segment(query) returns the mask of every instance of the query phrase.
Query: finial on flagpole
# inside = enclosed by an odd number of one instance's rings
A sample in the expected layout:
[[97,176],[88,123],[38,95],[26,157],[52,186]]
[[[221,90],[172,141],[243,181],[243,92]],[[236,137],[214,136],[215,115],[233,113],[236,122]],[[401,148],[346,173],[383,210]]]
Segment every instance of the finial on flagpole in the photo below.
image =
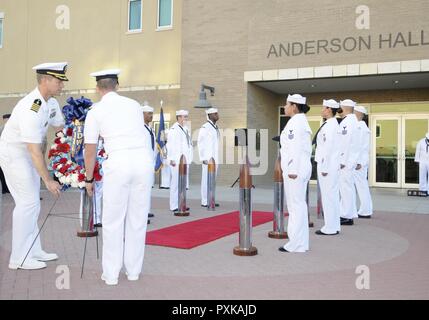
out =
[[162,108],[163,104],[163,100],[160,101],[160,105]]

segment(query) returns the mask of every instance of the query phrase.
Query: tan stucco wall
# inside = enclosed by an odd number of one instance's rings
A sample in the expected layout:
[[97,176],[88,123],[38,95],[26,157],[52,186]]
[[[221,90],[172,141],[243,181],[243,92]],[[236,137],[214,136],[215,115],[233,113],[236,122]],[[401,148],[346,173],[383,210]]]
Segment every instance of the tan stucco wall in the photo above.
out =
[[[122,69],[120,83],[122,87],[151,85],[180,84],[181,14],[182,0],[174,0],[173,29],[163,31],[156,31],[157,23],[157,0],[143,0],[143,32],[128,35],[128,0],[45,0],[41,1],[27,0],[1,0],[0,11],[4,13],[4,42],[0,52],[0,93],[24,92],[33,88],[34,80],[32,66],[46,61],[69,61],[68,75],[71,81],[66,85],[69,90],[90,88],[94,87],[94,80],[88,76],[90,72],[102,69],[117,67]],[[58,30],[56,26],[57,13],[56,9],[60,4],[70,7],[70,30]]]

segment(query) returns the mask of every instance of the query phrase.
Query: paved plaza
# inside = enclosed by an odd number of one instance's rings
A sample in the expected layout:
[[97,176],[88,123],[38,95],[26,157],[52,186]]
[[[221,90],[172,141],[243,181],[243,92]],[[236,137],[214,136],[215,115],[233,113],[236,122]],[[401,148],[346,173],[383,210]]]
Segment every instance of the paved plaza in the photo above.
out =
[[[39,226],[43,223],[48,213],[52,209],[41,234],[44,250],[59,254],[59,260],[48,263],[48,268],[33,271],[8,269],[8,260],[10,252],[13,200],[10,194],[4,194],[0,222],[0,299],[158,299],[163,300],[216,299],[429,299],[429,285],[429,198],[407,197],[406,190],[372,189],[375,211],[372,219],[355,219],[355,226],[343,226],[341,235],[332,237],[315,236],[314,231],[321,227],[323,221],[316,216],[316,193],[313,185],[310,190],[311,219],[316,226],[310,229],[310,251],[304,254],[279,252],[278,248],[284,241],[267,238],[268,231],[272,230],[272,221],[253,228],[253,244],[258,250],[258,255],[253,257],[240,257],[232,255],[232,250],[238,243],[238,233],[217,240],[189,250],[147,245],[142,276],[137,282],[130,282],[122,272],[117,286],[107,286],[101,279],[101,256],[97,259],[97,238],[88,238],[84,275],[80,277],[85,240],[76,236],[78,225],[79,192],[73,190],[64,192],[54,206],[54,198],[46,191],[42,191],[43,198]],[[153,189],[154,194],[152,211],[155,215],[148,227],[149,231],[193,220],[238,210],[238,188],[217,187],[217,199],[221,205],[215,212],[209,212],[199,204],[199,185],[192,185],[188,193],[188,203],[191,209],[190,217],[174,217],[168,209],[168,190]],[[273,192],[270,186],[256,186],[252,193],[254,210],[272,211]],[[369,289],[359,289],[361,270],[369,271]],[[61,280],[69,271],[70,283],[68,289]],[[98,237],[98,243],[101,255],[102,238]]]

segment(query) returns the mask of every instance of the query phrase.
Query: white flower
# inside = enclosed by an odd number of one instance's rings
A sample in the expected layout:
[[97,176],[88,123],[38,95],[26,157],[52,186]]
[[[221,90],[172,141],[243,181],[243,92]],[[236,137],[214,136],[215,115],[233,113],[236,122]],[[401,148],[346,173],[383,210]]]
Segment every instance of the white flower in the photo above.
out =
[[79,182],[78,179],[78,174],[73,174],[71,177],[72,185],[73,183],[77,184]]
[[66,141],[66,139],[65,138],[61,138],[60,141],[61,143],[65,143]]
[[61,132],[59,132],[55,135],[58,135],[56,136],[61,138],[65,136],[63,132],[59,131]]
[[85,184],[84,180],[83,182],[79,182],[78,185],[79,188],[84,188],[86,184]]
[[65,176],[61,176],[59,179],[59,181],[62,183],[60,184],[65,184],[66,182],[66,177]]
[[60,163],[57,167],[58,172],[59,170],[60,169],[64,166],[61,164]]
[[73,164],[72,163],[72,161],[68,160],[67,163],[69,165]]
[[69,175],[65,177],[65,183],[69,185],[71,184],[71,176]]
[[71,187],[76,188],[78,187],[78,182],[77,184],[74,180],[73,182],[72,180]]

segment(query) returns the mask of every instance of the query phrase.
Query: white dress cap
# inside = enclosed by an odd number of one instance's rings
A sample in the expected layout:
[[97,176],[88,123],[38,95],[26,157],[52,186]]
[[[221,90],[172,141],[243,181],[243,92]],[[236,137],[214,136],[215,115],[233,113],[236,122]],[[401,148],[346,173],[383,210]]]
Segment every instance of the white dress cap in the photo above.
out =
[[90,76],[95,77],[96,79],[96,81],[98,81],[102,79],[110,78],[114,79],[118,79],[118,75],[120,74],[121,70],[119,69],[106,69],[108,70],[103,70],[91,73]]
[[186,110],[179,110],[177,111],[176,112],[176,116],[188,116],[189,114],[190,113]]
[[306,104],[306,97],[304,97],[299,94],[295,94],[291,95],[289,93],[287,100],[289,102],[291,102],[299,104]]
[[144,105],[142,106],[143,112],[153,112],[154,110],[154,108],[148,105]]
[[354,101],[350,99],[348,99],[340,101],[340,106],[343,107],[343,106],[348,107],[354,107],[356,106],[356,102],[354,102]]
[[218,113],[218,109],[216,108],[209,108],[209,109],[205,111],[207,115],[211,114]]
[[323,102],[323,106],[328,107],[332,109],[338,109],[339,107],[339,103],[337,102],[333,99],[325,100],[324,98]]
[[50,75],[63,81],[68,81],[68,80],[65,74],[66,72],[68,63],[66,62],[55,62],[51,63],[43,63],[35,66],[31,69],[36,71],[36,73]]
[[365,115],[368,114],[366,108],[362,106],[359,105],[354,107],[354,111],[355,111],[365,114]]

